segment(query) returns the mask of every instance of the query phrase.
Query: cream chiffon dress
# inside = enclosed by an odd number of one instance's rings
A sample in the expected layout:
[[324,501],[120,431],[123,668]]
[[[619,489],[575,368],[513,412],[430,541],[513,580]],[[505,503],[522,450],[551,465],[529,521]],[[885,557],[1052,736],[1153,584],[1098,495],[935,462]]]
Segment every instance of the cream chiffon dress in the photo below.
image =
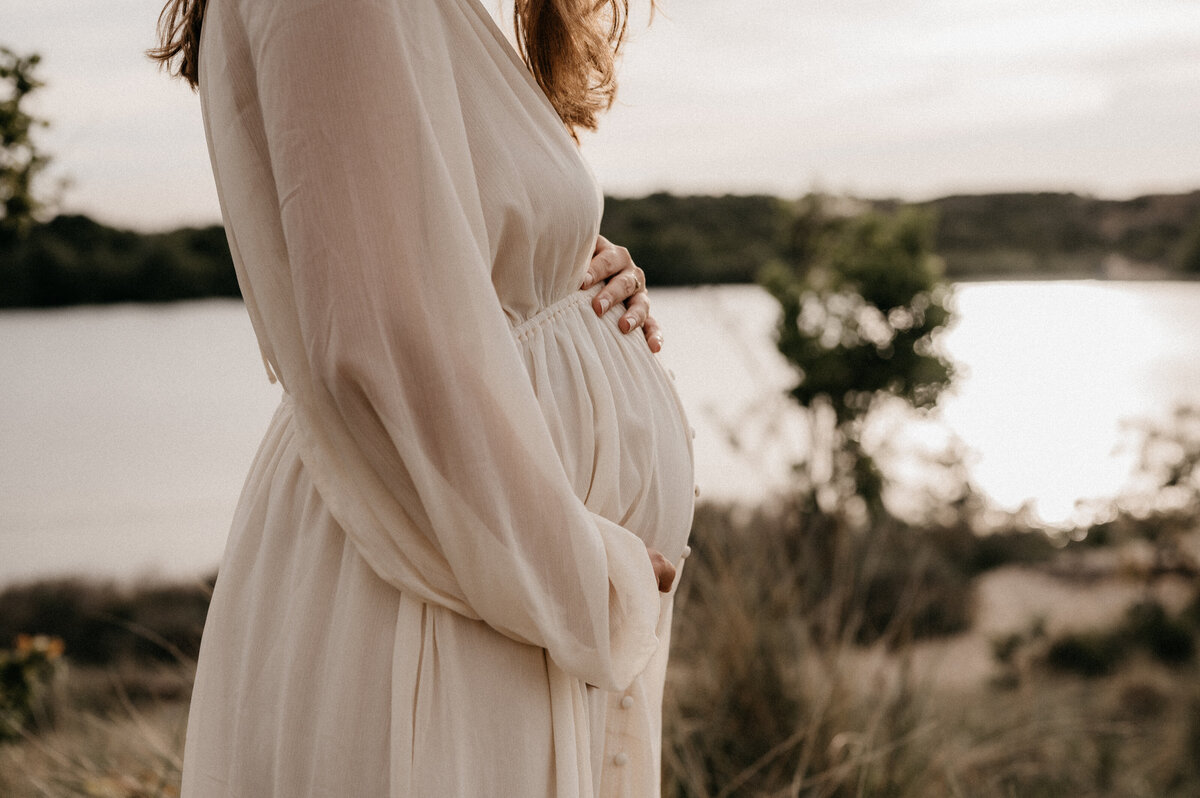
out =
[[285,391],[243,488],[205,629],[187,735],[183,782],[184,798],[653,796],[659,792],[660,714],[673,597],[659,594],[645,545],[681,563],[693,505],[691,439],[672,382],[639,335],[618,332],[619,308],[598,319],[580,285],[597,233],[603,197],[548,101],[479,0],[209,0],[201,45],[200,94],[213,168],[242,293],[265,359]]

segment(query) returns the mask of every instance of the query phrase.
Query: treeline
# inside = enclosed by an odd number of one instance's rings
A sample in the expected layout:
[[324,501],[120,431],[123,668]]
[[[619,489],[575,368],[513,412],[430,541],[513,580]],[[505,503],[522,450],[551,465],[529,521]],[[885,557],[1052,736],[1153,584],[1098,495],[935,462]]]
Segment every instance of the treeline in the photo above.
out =
[[764,264],[781,256],[786,248],[796,218],[795,203],[764,195],[686,196],[657,193],[637,199],[606,198],[601,233],[607,238],[628,248],[652,285],[685,285],[711,283],[752,283]]
[[[915,205],[931,212],[937,222],[935,249],[944,259],[948,278],[1068,276],[1200,275],[1200,193],[1146,196],[1124,201],[1102,200],[1069,193],[1027,193],[951,196]],[[43,307],[91,303],[157,301],[239,295],[224,232],[219,225],[150,234],[112,228],[80,215],[65,215],[31,227],[23,236],[0,238],[0,307]],[[659,193],[639,198],[607,198],[602,234],[629,248],[653,285],[753,282],[765,263],[792,259],[803,202],[762,195],[686,196]],[[895,209],[901,202],[838,200],[847,213]]]
[[71,661],[83,665],[113,665],[132,662],[165,662],[194,659],[198,653],[201,634],[216,576],[186,582],[122,585],[115,582],[72,577],[59,578],[8,585],[0,591],[0,649],[10,644],[21,634],[46,634],[62,640]]
[[933,211],[938,221],[935,248],[945,260],[948,277],[1120,276],[1137,274],[1139,270],[1158,276],[1200,276],[1200,190],[1185,194],[1148,195],[1129,200],[1104,200],[1067,193],[1025,193],[947,196],[921,205]]
[[[945,262],[945,274],[951,279],[1023,277],[1200,276],[1200,190],[1186,194],[1150,195],[1128,200],[1103,200],[1070,193],[1017,193],[950,196],[922,203],[905,203],[893,200],[834,200],[829,206],[851,215],[872,210],[892,211],[906,204],[930,212],[936,223],[933,247]],[[753,282],[765,262],[793,259],[805,202],[766,196],[679,196],[655,194],[637,199],[608,199],[602,233],[629,248],[653,285],[683,285],[699,283]]]
[[23,237],[0,238],[0,307],[41,307],[122,302],[156,302],[218,296],[240,296],[237,282],[223,227],[184,228],[162,233],[142,233],[109,227],[80,215],[61,215],[46,223],[35,225]]

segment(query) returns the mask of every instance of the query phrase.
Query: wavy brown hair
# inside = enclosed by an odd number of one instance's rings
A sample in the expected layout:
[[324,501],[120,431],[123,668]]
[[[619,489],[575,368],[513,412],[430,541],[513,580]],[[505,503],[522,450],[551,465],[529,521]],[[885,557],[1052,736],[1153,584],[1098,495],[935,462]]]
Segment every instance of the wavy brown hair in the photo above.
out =
[[168,0],[159,16],[157,25],[159,42],[158,46],[147,50],[147,55],[174,76],[183,78],[194,90],[198,83],[198,58],[202,24],[207,0]]
[[[624,40],[628,13],[628,0],[515,0],[514,27],[521,56],[563,121],[571,130],[597,128],[597,116],[612,105],[616,93],[615,62]],[[146,52],[172,75],[184,78],[194,89],[198,82],[198,57],[202,22],[207,0],[168,0],[158,19],[159,45]]]

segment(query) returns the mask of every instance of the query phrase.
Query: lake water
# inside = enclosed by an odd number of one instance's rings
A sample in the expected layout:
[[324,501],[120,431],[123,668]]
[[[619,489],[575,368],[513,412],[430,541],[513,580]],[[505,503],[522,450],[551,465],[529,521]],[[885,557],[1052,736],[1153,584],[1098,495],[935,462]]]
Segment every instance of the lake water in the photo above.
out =
[[[237,301],[212,300],[159,306],[122,306],[0,313],[0,559],[0,582],[64,572],[125,576],[197,574],[215,567],[246,471],[280,394],[266,380],[244,309]],[[971,476],[1000,506],[1012,509],[1027,501],[1050,523],[1069,518],[1076,500],[1111,496],[1120,490],[1134,459],[1121,420],[1163,416],[1175,402],[1200,400],[1200,283],[1132,283],[1073,281],[963,284],[956,288],[957,324],[940,338],[940,345],[961,366],[961,378],[940,405],[941,424],[894,424],[881,432],[903,449],[940,446],[948,428],[968,446]],[[697,478],[704,496],[753,500],[786,483],[788,467],[804,450],[803,424],[782,393],[792,376],[772,345],[774,302],[755,286],[654,290],[654,311],[666,328],[667,346],[661,358],[677,375],[677,385],[696,428]]]

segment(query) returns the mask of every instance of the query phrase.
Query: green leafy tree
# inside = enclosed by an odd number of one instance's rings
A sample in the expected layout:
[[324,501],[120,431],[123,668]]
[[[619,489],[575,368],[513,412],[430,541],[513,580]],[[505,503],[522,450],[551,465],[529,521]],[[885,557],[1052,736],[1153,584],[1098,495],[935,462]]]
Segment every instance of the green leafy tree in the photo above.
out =
[[1200,558],[1188,545],[1200,522],[1200,405],[1177,405],[1167,419],[1132,422],[1129,427],[1140,439],[1140,452],[1129,487],[1117,504],[1117,512],[1108,530],[1101,531],[1101,537],[1130,535],[1150,541],[1154,548],[1154,562],[1146,572],[1147,586],[1163,575],[1174,573],[1194,579],[1200,574]]
[[31,115],[24,106],[29,95],[43,85],[34,75],[41,56],[34,54],[22,56],[5,47],[0,47],[0,237],[14,237],[26,233],[35,215],[41,206],[33,191],[34,183],[49,161],[48,157],[37,149],[33,135],[35,129],[48,123]]
[[[805,412],[809,428],[809,450],[797,469],[797,487],[791,507],[797,560],[813,565],[803,600],[814,640],[899,641],[960,630],[969,622],[969,576],[948,557],[935,523],[926,534],[895,517],[884,504],[885,475],[863,441],[869,418],[886,404],[920,410],[932,407],[953,376],[952,365],[933,348],[932,335],[949,321],[948,292],[940,277],[941,261],[932,253],[933,216],[907,207],[890,213],[855,208],[855,215],[831,213],[831,201],[810,195],[798,204],[781,258],[764,269],[760,279],[781,307],[777,347],[798,374],[791,395]],[[940,531],[954,540],[974,537],[962,523]],[[972,494],[964,478],[951,467],[945,473],[961,481],[963,506]]]
[[801,473],[807,477],[805,488],[827,511],[851,495],[865,501],[872,514],[882,510],[883,475],[862,444],[865,420],[885,399],[899,399],[916,409],[929,409],[952,378],[952,365],[932,347],[932,335],[948,322],[947,290],[940,278],[941,261],[931,252],[934,225],[931,216],[909,207],[890,215],[872,212],[840,217],[827,212],[827,202],[813,196],[802,199],[785,252],[787,257],[764,270],[763,283],[781,306],[778,349],[795,368],[800,379],[790,393],[808,414],[812,446]]

